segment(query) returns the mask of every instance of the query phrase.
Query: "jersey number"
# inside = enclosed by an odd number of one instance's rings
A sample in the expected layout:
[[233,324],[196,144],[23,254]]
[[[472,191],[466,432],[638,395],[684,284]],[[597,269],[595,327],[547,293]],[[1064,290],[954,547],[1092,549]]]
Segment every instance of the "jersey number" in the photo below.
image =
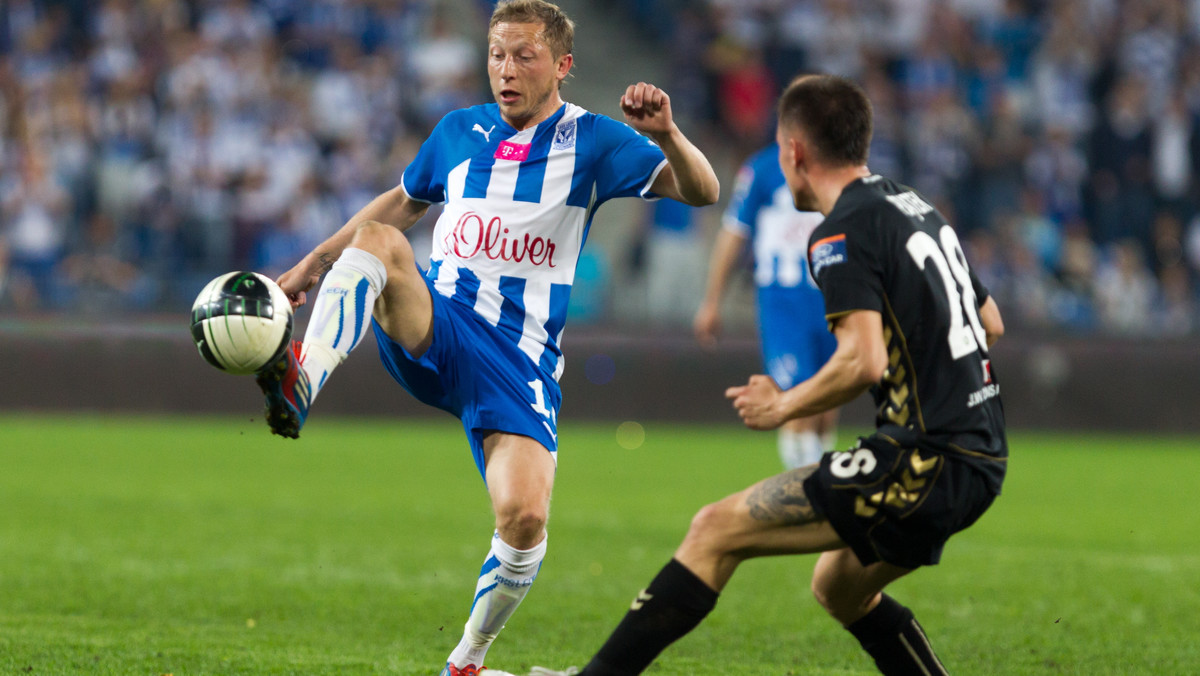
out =
[[877,460],[870,449],[859,449],[854,451],[837,452],[831,453],[830,472],[837,478],[848,479],[858,474],[871,474],[877,466]]
[[539,379],[527,382],[533,392],[534,400],[531,404],[532,409],[537,413],[542,416],[553,421],[555,417],[554,411],[546,407],[546,401],[544,385]]
[[932,261],[937,269],[945,289],[950,313],[950,326],[948,336],[949,351],[954,360],[975,352],[981,348],[986,352],[986,335],[978,316],[977,299],[971,281],[965,257],[956,234],[951,226],[943,225],[939,232],[940,243],[927,233],[918,231],[909,238],[906,248],[920,269],[925,270],[927,261]]
[[545,387],[544,383],[539,380],[527,381],[533,392],[534,401],[530,404],[533,410],[544,418],[542,423],[556,443],[557,442],[556,419],[557,414],[555,409],[546,407]]

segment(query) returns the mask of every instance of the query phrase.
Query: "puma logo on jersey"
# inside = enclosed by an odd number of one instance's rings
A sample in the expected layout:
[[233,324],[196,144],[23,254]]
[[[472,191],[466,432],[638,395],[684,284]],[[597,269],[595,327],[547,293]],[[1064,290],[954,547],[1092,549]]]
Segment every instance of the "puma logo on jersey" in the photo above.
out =
[[652,599],[653,595],[648,593],[646,590],[642,590],[631,604],[630,608],[634,611],[638,611],[643,607],[645,603]]
[[490,134],[495,128],[495,124],[488,130],[484,130],[480,124],[475,123],[472,130],[481,133],[484,137],[486,142],[490,142]]

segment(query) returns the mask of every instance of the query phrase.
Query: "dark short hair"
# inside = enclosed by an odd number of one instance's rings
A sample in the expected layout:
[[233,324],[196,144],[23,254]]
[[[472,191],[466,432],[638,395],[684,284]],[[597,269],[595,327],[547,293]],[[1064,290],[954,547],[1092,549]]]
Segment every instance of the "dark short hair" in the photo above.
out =
[[863,89],[848,79],[831,75],[804,75],[793,80],[780,97],[777,113],[780,127],[799,129],[811,145],[819,161],[833,167],[866,165],[872,133],[872,107]]
[[543,27],[542,36],[551,49],[554,58],[573,53],[574,23],[560,7],[543,0],[507,0],[498,3],[494,10],[489,23],[489,35],[498,23],[541,23]]

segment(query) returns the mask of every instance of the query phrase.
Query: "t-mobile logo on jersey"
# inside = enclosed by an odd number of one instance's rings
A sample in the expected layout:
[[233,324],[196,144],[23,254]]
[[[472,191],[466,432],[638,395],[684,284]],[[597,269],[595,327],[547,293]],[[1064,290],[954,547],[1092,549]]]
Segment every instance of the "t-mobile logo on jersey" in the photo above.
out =
[[522,162],[528,158],[530,152],[531,144],[520,144],[507,141],[502,141],[498,146],[494,154],[494,158],[513,161]]
[[485,225],[483,216],[469,211],[461,216],[451,230],[442,240],[442,251],[446,254],[452,253],[461,259],[469,259],[481,253],[490,259],[517,262],[526,262],[535,266],[556,267],[553,258],[557,246],[549,237],[510,234],[510,229],[502,225],[501,217],[492,217]]

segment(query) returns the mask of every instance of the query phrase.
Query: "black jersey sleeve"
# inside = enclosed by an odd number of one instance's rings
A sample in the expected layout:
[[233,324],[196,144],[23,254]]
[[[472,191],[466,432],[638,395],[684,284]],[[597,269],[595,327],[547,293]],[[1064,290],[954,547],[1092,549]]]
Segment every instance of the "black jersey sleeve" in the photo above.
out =
[[974,271],[968,268],[968,272],[977,303],[981,308],[989,296],[989,292],[987,288],[978,278],[975,274]]
[[828,219],[813,232],[809,247],[809,267],[824,297],[827,319],[832,319],[857,310],[884,311],[881,263],[877,249],[870,245],[871,235],[869,229],[860,227],[847,228],[845,220],[840,219],[832,221]]

